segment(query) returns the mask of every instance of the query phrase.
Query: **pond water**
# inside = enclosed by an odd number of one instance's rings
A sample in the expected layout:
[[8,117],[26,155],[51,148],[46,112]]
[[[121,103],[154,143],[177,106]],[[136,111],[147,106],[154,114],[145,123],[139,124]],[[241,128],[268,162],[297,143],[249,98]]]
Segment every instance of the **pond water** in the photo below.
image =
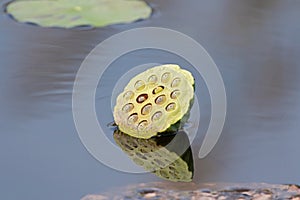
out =
[[[77,71],[85,56],[99,43],[113,34],[132,28],[148,26],[157,26],[174,29],[189,35],[205,47],[218,66],[224,80],[228,101],[228,109],[226,123],[220,139],[213,151],[204,159],[198,160],[197,156],[210,116],[210,103],[207,90],[200,76],[196,76],[196,93],[200,97],[199,102],[201,113],[200,129],[192,145],[195,166],[194,183],[211,182],[250,182],[293,183],[300,184],[299,162],[300,120],[300,67],[299,63],[300,47],[299,32],[300,2],[295,0],[242,0],[205,1],[193,0],[186,2],[178,0],[147,0],[155,11],[151,19],[127,25],[116,25],[95,29],[52,29],[17,23],[10,19],[1,9],[0,22],[0,88],[1,92],[0,103],[0,193],[2,199],[78,199],[87,194],[100,192],[115,187],[138,183],[161,180],[152,174],[129,174],[110,169],[93,158],[82,145],[76,131],[72,117],[71,102],[73,82]],[[96,102],[97,112],[100,123],[106,124],[113,120],[110,108],[110,95],[114,84],[120,76],[132,67],[145,63],[177,63],[193,70],[186,61],[171,54],[155,50],[144,50],[131,53],[120,58],[107,70],[97,89]],[[112,133],[107,132],[107,136],[112,140]],[[2,8],[8,1],[1,1]],[[109,49],[103,56],[110,54]]]

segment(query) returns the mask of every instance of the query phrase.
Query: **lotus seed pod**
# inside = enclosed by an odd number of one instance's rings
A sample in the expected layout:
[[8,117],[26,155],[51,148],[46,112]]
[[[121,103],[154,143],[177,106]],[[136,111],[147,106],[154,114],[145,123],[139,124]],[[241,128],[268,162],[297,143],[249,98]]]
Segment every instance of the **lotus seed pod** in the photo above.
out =
[[183,118],[190,108],[190,103],[194,96],[194,79],[191,73],[181,68],[177,65],[171,64],[167,64],[151,68],[137,75],[129,81],[122,92],[117,98],[116,104],[114,108],[114,120],[120,130],[128,135],[139,138],[150,138],[164,132]]
[[[117,144],[136,164],[153,173],[159,177],[170,181],[179,182],[188,182],[192,181],[194,171],[192,151],[190,147],[189,140],[185,132],[179,132],[176,137],[172,136],[160,137],[148,139],[136,138],[123,133],[117,129],[114,133],[114,139]],[[169,145],[171,141],[173,145]]]

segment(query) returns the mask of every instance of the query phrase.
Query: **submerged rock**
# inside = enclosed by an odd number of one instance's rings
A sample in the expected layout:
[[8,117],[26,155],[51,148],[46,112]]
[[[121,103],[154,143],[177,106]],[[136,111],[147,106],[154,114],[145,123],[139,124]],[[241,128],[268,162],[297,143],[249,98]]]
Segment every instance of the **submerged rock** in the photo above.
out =
[[218,183],[196,184],[191,183],[187,184],[173,184],[157,182],[158,183],[151,183],[135,185],[120,189],[119,191],[113,191],[100,195],[87,195],[80,200],[96,200],[111,199],[118,200],[153,199],[157,200],[176,199],[183,200],[187,199],[198,200],[231,200],[235,199],[242,200],[267,200],[276,199],[281,200],[285,199],[298,200],[300,199],[300,186],[296,185],[277,185],[261,183],[241,184],[222,184]]

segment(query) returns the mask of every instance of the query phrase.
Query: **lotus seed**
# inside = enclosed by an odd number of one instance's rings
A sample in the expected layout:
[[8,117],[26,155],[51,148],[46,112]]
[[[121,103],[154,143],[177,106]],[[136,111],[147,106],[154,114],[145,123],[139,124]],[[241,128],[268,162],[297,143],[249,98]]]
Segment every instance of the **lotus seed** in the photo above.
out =
[[156,75],[153,75],[149,77],[148,80],[149,83],[156,83],[158,78],[157,77]]
[[172,81],[171,86],[171,87],[175,87],[179,86],[180,82],[181,82],[180,78],[176,78]]
[[167,105],[166,110],[167,111],[169,112],[175,110],[176,106],[176,104],[175,103],[171,103]]
[[138,103],[142,103],[148,99],[148,94],[142,94],[138,96],[136,100]]
[[175,99],[179,97],[180,93],[180,91],[179,90],[175,90],[171,93],[170,97],[173,99]]
[[162,112],[160,111],[156,112],[152,117],[152,121],[156,121],[160,119],[162,115]]
[[142,115],[146,115],[150,113],[152,109],[152,105],[151,104],[147,104],[142,108],[141,113]]
[[132,103],[128,103],[130,104],[127,104],[122,108],[123,112],[127,113],[133,110],[134,106]]
[[170,77],[170,73],[168,72],[167,72],[162,75],[161,80],[163,83],[167,83],[169,81]]
[[130,125],[135,123],[138,119],[138,117],[137,113],[135,113],[131,115],[128,117],[128,124],[130,124]]
[[126,101],[127,100],[131,99],[133,97],[134,93],[131,91],[129,91],[127,92],[123,95],[123,97]]
[[159,86],[155,88],[152,93],[155,94],[159,93],[164,90],[164,86]]
[[143,90],[145,87],[145,83],[142,81],[140,80],[136,82],[134,87],[135,87],[136,90]]
[[143,131],[146,127],[148,124],[149,123],[145,120],[144,120],[140,122],[138,126],[138,131]]
[[155,99],[155,103],[159,105],[163,104],[163,102],[164,104],[166,100],[166,96],[165,95],[161,95],[159,96]]

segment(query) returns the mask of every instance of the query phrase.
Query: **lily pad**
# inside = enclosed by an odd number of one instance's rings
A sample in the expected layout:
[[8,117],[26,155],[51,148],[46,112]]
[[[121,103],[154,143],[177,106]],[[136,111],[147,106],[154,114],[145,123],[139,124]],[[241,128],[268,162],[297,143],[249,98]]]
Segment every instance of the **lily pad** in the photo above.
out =
[[143,0],[16,0],[7,5],[6,11],[14,17],[17,21],[31,23],[46,27],[58,27],[69,28],[79,26],[86,26],[103,27],[111,24],[128,23],[141,19],[147,19],[151,14],[152,10]]

